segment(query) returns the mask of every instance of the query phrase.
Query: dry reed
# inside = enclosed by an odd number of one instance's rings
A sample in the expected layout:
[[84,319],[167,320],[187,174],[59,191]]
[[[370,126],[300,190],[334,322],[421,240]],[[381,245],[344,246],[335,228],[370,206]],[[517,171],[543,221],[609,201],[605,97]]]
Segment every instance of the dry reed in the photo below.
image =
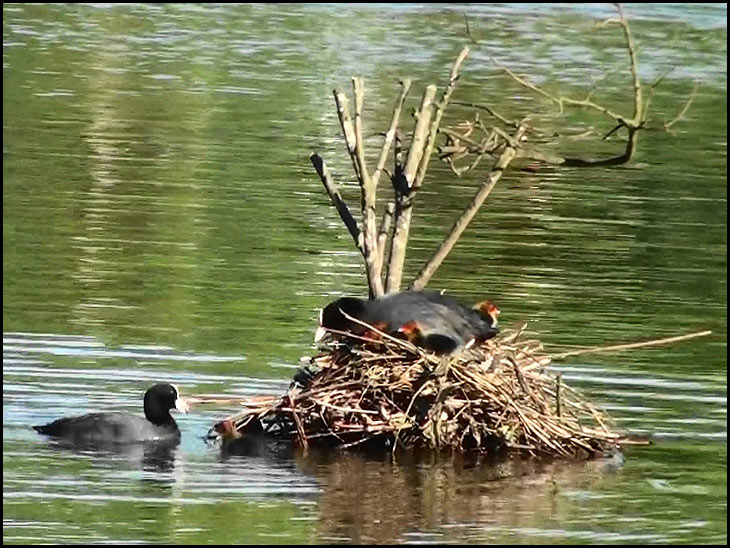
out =
[[582,458],[598,455],[618,445],[622,438],[610,428],[610,420],[547,368],[551,360],[537,340],[523,340],[523,326],[452,356],[437,356],[409,343],[373,330],[377,338],[358,337],[336,338],[327,351],[310,359],[314,372],[305,387],[291,388],[283,397],[255,398],[241,402],[245,409],[218,423],[214,429],[225,438],[240,438],[254,431],[291,441],[306,449],[316,444],[348,448],[359,446],[395,452],[398,448],[488,452],[506,449],[541,455]]

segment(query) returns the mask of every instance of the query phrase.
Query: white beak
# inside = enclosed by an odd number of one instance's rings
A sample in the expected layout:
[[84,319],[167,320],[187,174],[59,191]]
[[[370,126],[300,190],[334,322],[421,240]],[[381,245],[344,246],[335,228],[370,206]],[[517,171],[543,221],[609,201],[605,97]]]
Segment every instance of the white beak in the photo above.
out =
[[327,329],[321,326],[319,326],[316,331],[315,333],[314,340],[315,343],[319,342],[324,338],[327,333]]
[[189,410],[188,404],[180,397],[178,397],[175,402],[175,406],[176,410],[182,413],[187,414]]

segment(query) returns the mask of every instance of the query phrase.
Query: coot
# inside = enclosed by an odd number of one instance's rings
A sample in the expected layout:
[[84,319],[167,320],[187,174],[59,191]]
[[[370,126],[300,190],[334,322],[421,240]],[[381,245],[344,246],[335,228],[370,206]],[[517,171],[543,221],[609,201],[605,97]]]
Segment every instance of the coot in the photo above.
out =
[[188,409],[187,403],[180,397],[178,389],[174,385],[164,383],[151,386],[144,395],[144,406],[145,418],[122,412],[114,412],[92,413],[79,416],[62,418],[45,425],[32,427],[38,432],[45,435],[67,439],[77,443],[89,443],[120,444],[141,442],[179,440],[180,431],[169,410],[174,408],[183,413],[187,413]]
[[368,328],[346,317],[351,317],[371,325],[383,326],[381,330],[390,333],[401,333],[414,342],[438,353],[450,353],[462,348],[473,338],[478,343],[493,337],[497,334],[497,316],[500,310],[488,300],[481,303],[474,309],[468,308],[452,297],[434,292],[406,291],[386,295],[371,301],[349,297],[341,298],[326,306],[320,313],[320,326],[314,340],[319,341],[329,329],[362,336]]

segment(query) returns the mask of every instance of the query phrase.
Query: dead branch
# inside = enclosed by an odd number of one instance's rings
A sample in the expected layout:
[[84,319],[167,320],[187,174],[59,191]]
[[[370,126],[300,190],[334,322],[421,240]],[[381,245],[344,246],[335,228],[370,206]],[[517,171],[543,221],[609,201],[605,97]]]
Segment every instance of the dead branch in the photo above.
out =
[[459,71],[469,52],[469,47],[464,47],[455,61],[451,71],[449,81],[444,91],[440,101],[434,107],[434,113],[428,137],[428,141],[425,149],[414,181],[408,199],[412,202],[418,189],[422,186],[425,177],[440,125],[441,119],[445,110],[448,105],[456,84],[460,76]]
[[393,184],[396,195],[394,218],[394,232],[391,243],[388,273],[385,292],[390,293],[399,290],[406,250],[411,213],[411,206],[405,199],[412,185],[419,164],[424,152],[424,147],[427,137],[427,133],[432,112],[432,103],[436,90],[436,86],[430,84],[425,90],[418,113],[405,166],[402,173],[396,173]]
[[[425,178],[430,160],[437,136],[441,119],[450,99],[460,75],[460,69],[469,52],[469,47],[464,47],[453,64],[448,83],[439,102],[434,105],[432,121],[429,108],[427,118],[421,119],[424,113],[423,104],[416,125],[404,173],[405,179],[408,185],[408,191],[396,195],[395,226],[391,247],[391,252],[385,293],[398,291],[400,287],[412,214],[413,201]],[[424,95],[424,103],[428,97],[432,101],[436,91],[435,86],[428,86]],[[428,135],[423,131],[428,127]],[[397,194],[400,189],[396,188]]]
[[676,117],[672,120],[664,124],[664,130],[670,131],[671,126],[677,122],[681,120],[688,110],[695,98],[700,84],[696,82],[694,87],[684,106]]
[[385,135],[385,139],[381,151],[377,166],[372,178],[376,187],[378,183],[380,175],[384,168],[390,148],[396,136],[401,112],[406,97],[411,85],[411,79],[404,79],[399,82],[402,88],[401,93],[396,102],[393,112],[389,128]]
[[[476,112],[473,121],[466,121],[449,128],[440,128],[442,117],[460,76],[460,70],[470,50],[465,46],[452,65],[448,82],[439,101],[435,103],[436,86],[426,86],[416,117],[407,154],[402,159],[399,120],[411,80],[401,80],[401,91],[395,103],[388,130],[383,133],[384,140],[372,175],[366,164],[363,137],[363,119],[364,86],[362,78],[353,78],[354,118],[350,114],[347,95],[336,89],[334,93],[340,124],[355,174],[361,189],[361,225],[354,220],[320,157],[312,154],[312,161],[333,203],[364,258],[371,298],[398,291],[401,285],[414,201],[425,179],[438,133],[445,137],[445,143],[438,148],[438,154],[458,177],[476,169],[485,155],[495,159],[496,163],[471,202],[454,224],[451,231],[410,285],[411,289],[422,289],[446,257],[513,159],[521,157],[549,164],[576,167],[614,166],[629,162],[637,150],[638,132],[647,128],[647,118],[654,91],[668,73],[664,73],[650,86],[646,98],[639,77],[636,45],[622,7],[617,4],[618,16],[600,23],[601,28],[615,24],[621,27],[629,61],[633,90],[633,114],[629,115],[608,107],[593,99],[597,85],[582,99],[551,93],[494,60],[495,64],[517,83],[556,104],[562,113],[567,106],[595,110],[614,121],[614,125],[604,139],[626,128],[627,134],[623,153],[608,158],[598,159],[569,158],[521,145],[527,127],[526,120],[518,122],[501,115],[489,106],[481,103],[453,102],[459,105],[487,112],[500,125],[486,126]],[[384,209],[379,225],[376,219],[376,192],[383,170],[390,176],[395,198]],[[666,132],[686,114],[698,91],[696,87],[675,119],[663,124]],[[394,169],[391,174],[384,168],[392,145]],[[514,128],[514,135],[507,134],[501,127]]]
[[705,336],[712,334],[712,330],[707,330],[685,335],[653,340],[649,341],[624,344],[594,347],[571,351],[561,353],[552,355],[553,359],[579,355],[590,353],[609,352],[626,350],[668,344]]
[[496,112],[493,108],[485,104],[480,104],[468,102],[452,101],[452,104],[460,106],[468,107],[486,111],[489,114],[506,126],[510,127],[517,128],[520,122],[510,120]]
[[355,131],[349,111],[348,100],[344,92],[337,90],[333,91],[337,108],[339,121],[342,128],[346,146],[352,162],[356,177],[360,181],[359,165],[357,160]]
[[359,180],[361,191],[363,246],[363,255],[365,259],[369,291],[372,297],[377,297],[383,295],[383,286],[381,276],[381,266],[378,252],[376,218],[376,194],[375,181],[370,177],[365,160],[362,133],[362,110],[364,98],[364,84],[362,78],[354,77],[352,81],[355,100],[355,154],[360,175]]
[[378,234],[378,250],[381,260],[384,256],[388,233],[389,233],[391,226],[395,209],[395,203],[388,203],[384,211]]
[[527,127],[523,122],[512,137],[512,142],[508,143],[496,164],[478,191],[462,214],[452,227],[451,231],[436,251],[423,267],[411,284],[410,289],[417,290],[423,289],[454,246],[485,200],[501,177],[504,171],[516,155],[517,147],[524,137]]
[[352,237],[358,249],[363,251],[363,245],[359,228],[348,207],[342,198],[336,185],[333,180],[324,160],[316,153],[310,154],[310,161],[319,175],[326,190],[331,200]]
[[[562,114],[566,106],[592,109],[614,120],[616,125],[603,139],[625,127],[628,133],[625,149],[622,154],[605,159],[591,160],[563,157],[535,152],[530,153],[529,158],[547,163],[572,167],[590,167],[620,165],[630,161],[637,149],[638,131],[645,128],[647,123],[649,107],[654,89],[664,77],[663,74],[650,88],[649,95],[645,103],[641,82],[638,73],[637,51],[628,21],[621,5],[617,3],[619,18],[612,18],[602,22],[596,27],[604,28],[612,24],[618,24],[622,29],[629,59],[633,90],[633,114],[629,116],[613,110],[591,99],[595,90],[593,90],[583,99],[575,99],[562,95],[555,95],[536,85],[524,77],[518,75],[492,57],[493,62],[516,82],[522,86],[546,98],[557,105]],[[687,111],[684,108],[673,124]],[[664,128],[669,130],[671,123]],[[686,105],[687,109],[691,101]]]

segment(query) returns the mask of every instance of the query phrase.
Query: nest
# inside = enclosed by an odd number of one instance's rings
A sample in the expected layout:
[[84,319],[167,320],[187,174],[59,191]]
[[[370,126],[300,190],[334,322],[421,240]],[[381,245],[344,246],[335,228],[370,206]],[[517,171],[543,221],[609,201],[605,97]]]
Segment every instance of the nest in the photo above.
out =
[[327,351],[309,360],[307,381],[304,386],[293,385],[284,396],[273,398],[253,398],[243,401],[244,410],[215,425],[215,430],[225,439],[241,438],[256,433],[291,441],[305,449],[311,446],[366,447],[383,450],[412,449],[450,450],[455,452],[515,450],[532,454],[572,458],[586,458],[602,454],[617,445],[622,437],[608,428],[608,418],[546,368],[551,361],[537,340],[521,340],[524,326],[519,330],[507,332],[453,356],[437,356],[410,343],[378,332],[377,338],[337,339]]

